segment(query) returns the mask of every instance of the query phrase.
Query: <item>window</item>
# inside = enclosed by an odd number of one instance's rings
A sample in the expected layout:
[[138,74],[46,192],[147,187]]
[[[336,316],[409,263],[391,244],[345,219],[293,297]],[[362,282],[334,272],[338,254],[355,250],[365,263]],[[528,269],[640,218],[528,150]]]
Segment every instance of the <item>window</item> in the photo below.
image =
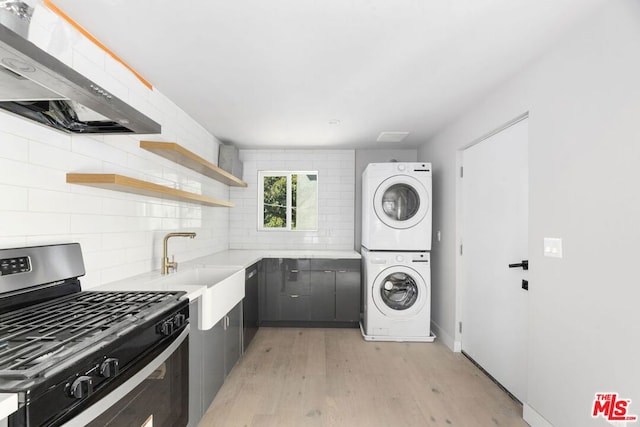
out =
[[258,230],[280,230],[303,231],[317,230],[318,210],[318,171],[305,172],[299,171],[286,172],[278,171],[259,171],[258,176],[259,189],[258,194],[259,209],[258,216]]

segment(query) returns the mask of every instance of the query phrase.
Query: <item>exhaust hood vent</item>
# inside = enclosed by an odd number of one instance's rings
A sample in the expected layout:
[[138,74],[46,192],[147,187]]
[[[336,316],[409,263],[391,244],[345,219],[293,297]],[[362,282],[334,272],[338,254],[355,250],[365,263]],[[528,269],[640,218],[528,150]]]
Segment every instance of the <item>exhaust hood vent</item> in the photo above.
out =
[[[160,125],[41,49],[21,35],[28,32],[21,30],[29,23],[24,17],[14,14],[7,15],[7,10],[0,10],[0,66],[0,108],[20,116],[67,133],[134,134],[158,134],[162,130]],[[8,17],[18,22],[12,25]]]

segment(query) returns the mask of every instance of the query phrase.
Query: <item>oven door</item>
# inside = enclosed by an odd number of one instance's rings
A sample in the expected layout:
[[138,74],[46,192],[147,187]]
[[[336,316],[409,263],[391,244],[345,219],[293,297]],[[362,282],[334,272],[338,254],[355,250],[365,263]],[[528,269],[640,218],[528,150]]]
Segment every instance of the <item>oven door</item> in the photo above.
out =
[[177,339],[151,362],[124,383],[64,425],[69,427],[82,426],[112,426],[151,427],[155,426],[184,427],[188,421],[188,363],[189,355],[188,338],[189,326],[187,325]]

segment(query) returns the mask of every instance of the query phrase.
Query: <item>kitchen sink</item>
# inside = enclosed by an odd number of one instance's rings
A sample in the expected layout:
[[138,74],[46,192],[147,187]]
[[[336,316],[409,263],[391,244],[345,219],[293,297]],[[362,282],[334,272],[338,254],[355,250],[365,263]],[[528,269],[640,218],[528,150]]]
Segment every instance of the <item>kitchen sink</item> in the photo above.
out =
[[205,266],[191,269],[187,269],[166,275],[158,279],[154,280],[154,283],[172,285],[195,285],[211,287],[215,286],[220,282],[228,278],[239,271],[244,271],[244,266]]

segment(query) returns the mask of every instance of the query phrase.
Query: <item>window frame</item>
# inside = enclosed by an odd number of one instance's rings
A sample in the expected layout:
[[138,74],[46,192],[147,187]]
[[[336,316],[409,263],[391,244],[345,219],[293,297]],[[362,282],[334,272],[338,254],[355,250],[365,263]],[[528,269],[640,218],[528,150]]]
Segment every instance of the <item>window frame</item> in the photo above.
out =
[[[277,170],[258,170],[258,195],[257,230],[271,232],[277,231],[298,232],[309,232],[318,231],[319,215],[319,175],[318,171],[303,171],[295,170],[291,171]],[[292,204],[292,175],[315,175],[316,179],[316,215],[315,228],[302,230],[291,228],[293,207]],[[264,226],[264,179],[267,177],[281,177],[285,175],[287,184],[286,187],[286,227],[281,227],[277,228]]]

